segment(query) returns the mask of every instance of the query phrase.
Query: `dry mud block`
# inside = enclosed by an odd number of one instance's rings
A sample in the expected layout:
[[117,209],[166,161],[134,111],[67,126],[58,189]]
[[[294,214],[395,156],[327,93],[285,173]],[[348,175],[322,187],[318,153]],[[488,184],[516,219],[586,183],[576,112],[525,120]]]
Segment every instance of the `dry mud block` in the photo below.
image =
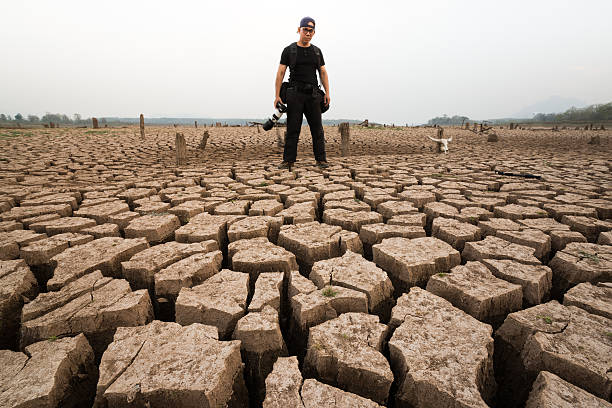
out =
[[203,284],[190,288],[182,288],[176,301],[176,322],[184,326],[194,323],[201,323],[217,327],[220,339],[226,339],[230,337],[239,319],[245,315],[249,290],[249,274],[227,270],[223,270],[207,280]]
[[466,264],[454,267],[449,274],[441,273],[432,276],[428,281],[427,290],[449,301],[455,306],[479,320],[496,326],[502,323],[507,314],[521,309],[522,303],[522,287],[498,278],[493,275],[486,266],[479,262],[467,262]]
[[197,324],[183,327],[176,323],[155,321],[143,327],[119,328],[101,360],[95,407],[184,407],[188,408],[243,407],[249,404],[243,378],[243,365],[241,361],[239,341],[219,341],[214,327]]
[[412,203],[404,201],[387,201],[377,205],[376,210],[379,213],[383,216],[385,221],[399,215],[413,214],[418,213],[418,209],[412,205]]
[[549,300],[552,283],[552,272],[549,267],[542,265],[528,265],[510,260],[483,259],[481,262],[490,270],[495,277],[499,278],[522,287],[523,306],[531,306],[545,302]]
[[543,208],[547,211],[549,215],[558,221],[561,221],[564,216],[581,216],[588,217],[597,218],[597,213],[596,209],[592,208],[588,208],[580,206],[568,204],[552,204],[544,204]]
[[383,219],[382,215],[378,213],[370,211],[351,211],[339,208],[329,209],[324,211],[323,216],[323,220],[326,224],[333,225],[337,225],[348,231],[359,232],[361,226],[369,224],[382,223]]
[[177,216],[180,220],[182,224],[188,223],[192,217],[196,215],[204,212],[204,203],[200,201],[186,201],[166,211]]
[[413,226],[417,226],[426,227],[426,214],[420,213],[416,213],[414,214],[407,214],[399,215],[395,216],[387,221],[387,225],[398,225]]
[[253,296],[249,304],[248,309],[249,313],[254,312],[260,312],[268,305],[278,312],[281,312],[281,304],[283,292],[284,273],[280,272],[268,272],[266,273],[261,273],[255,283]]
[[372,245],[381,243],[383,239],[395,237],[410,238],[426,237],[426,233],[422,226],[395,225],[391,224],[375,223],[362,226],[359,233],[359,236],[364,246],[364,253],[370,260],[372,256]]
[[137,239],[125,239],[117,237],[109,237],[92,241],[82,245],[68,248],[61,253],[51,258],[51,264],[55,267],[52,278],[47,282],[47,289],[53,291],[59,290],[65,285],[73,281],[86,274],[98,269],[106,276],[121,277],[121,262],[128,260],[135,254],[147,248],[148,244],[145,239],[141,238]]
[[94,359],[94,354],[84,335],[81,334],[75,337],[58,339],[51,341],[43,341],[27,346],[24,353],[0,349],[0,406],[7,408],[44,407],[80,407],[91,406],[97,374],[97,369]]
[[602,316],[612,320],[612,284],[608,283],[600,284],[596,286],[586,282],[577,285],[564,294],[563,303],[566,306],[575,306],[583,309],[590,313]]
[[5,260],[10,260],[19,257],[20,247],[25,246],[33,242],[47,238],[47,234],[40,234],[30,230],[14,230],[7,232],[0,232],[0,261]]
[[434,193],[428,191],[408,190],[404,191],[397,196],[402,200],[410,202],[414,207],[421,208],[427,204],[432,203],[437,201],[436,196]]
[[612,404],[591,394],[576,386],[547,371],[543,371],[538,374],[528,398],[525,408],[574,408],[578,407],[601,408],[612,408]]
[[295,224],[313,222],[316,217],[316,207],[313,203],[309,202],[295,204],[285,209],[277,214],[278,216],[282,216],[284,220],[284,224]]
[[341,286],[367,294],[369,312],[379,315],[382,319],[387,320],[393,303],[393,286],[387,274],[374,263],[366,260],[362,255],[347,251],[344,256],[316,262],[313,266],[309,277],[320,290],[329,285]]
[[320,382],[314,379],[308,379],[304,381],[299,370],[297,357],[293,356],[278,358],[271,373],[266,379],[266,397],[263,403],[263,408],[309,408],[332,407],[371,408],[380,408],[381,406],[367,399]]
[[394,378],[387,360],[382,353],[383,348],[388,332],[388,327],[380,323],[378,317],[362,313],[345,313],[338,317],[311,328],[309,334],[307,352],[304,362],[304,370],[307,376],[316,378],[328,384],[383,404],[387,401],[390,388]]
[[608,221],[598,220],[597,218],[582,216],[563,216],[561,220],[562,223],[568,225],[572,231],[578,232],[585,236],[589,242],[596,242],[601,232],[612,231],[612,221]]
[[90,218],[78,217],[64,217],[44,222],[31,224],[29,229],[37,230],[40,232],[45,232],[50,236],[63,233],[76,233],[86,228],[95,227],[96,225],[96,221]]
[[93,219],[99,224],[111,222],[111,217],[121,213],[130,211],[129,205],[122,201],[117,200],[93,206],[82,207],[77,211],[73,212],[75,216]]
[[21,320],[20,316],[24,303],[35,298],[38,293],[38,288],[36,280],[26,263],[22,259],[16,260],[0,261],[0,348],[6,348],[15,349],[17,345],[17,335]]
[[70,247],[72,247],[89,242],[94,240],[94,237],[90,235],[74,233],[62,233],[54,236],[33,242],[30,244],[21,248],[20,253],[20,257],[26,261],[31,266],[35,266],[47,264],[51,263],[51,258],[59,254]]
[[358,253],[363,253],[363,247],[357,233],[343,230],[340,226],[334,226],[320,223],[316,222],[303,223],[294,225],[284,225],[279,234],[278,244],[294,254],[299,264],[309,270],[312,265],[317,261],[340,256],[348,250]]
[[[40,296],[28,305],[22,318],[20,334],[20,343],[23,347],[38,341],[65,336],[73,336],[83,332],[98,355],[101,353],[110,342],[117,327],[143,325],[153,320],[153,311],[148,292],[144,290],[132,292],[127,281],[120,279],[116,279],[100,277],[100,281],[95,281],[89,289],[83,293],[81,283],[75,282],[73,292],[66,291],[50,292],[45,296]],[[87,276],[80,279],[86,280]]]
[[609,232],[601,232],[598,237],[597,244],[602,245],[612,245],[612,231],[607,231]]
[[274,363],[279,356],[287,355],[287,349],[284,342],[279,323],[278,311],[269,306],[265,306],[261,312],[250,312],[237,322],[232,338],[241,341],[241,349],[246,366],[246,377],[252,403],[260,405],[265,397],[265,379],[272,370]]
[[154,246],[141,251],[130,258],[121,264],[124,278],[128,280],[134,289],[148,289],[155,293],[155,275],[161,270],[168,267],[178,261],[196,254],[212,252],[218,249],[215,241],[211,240],[192,244],[180,243],[172,241],[164,244]]
[[25,219],[47,214],[56,214],[62,217],[68,217],[72,215],[72,207],[68,204],[60,204],[56,205],[46,205],[38,206],[18,207],[14,207],[9,211],[1,213],[0,218],[3,221],[21,221]]
[[389,274],[397,293],[406,292],[410,287],[418,285],[424,286],[433,274],[447,272],[452,268],[460,264],[461,260],[460,254],[448,244],[438,239],[429,237],[411,239],[401,238],[391,238],[385,239],[379,244],[373,245],[372,249],[374,262]]
[[496,375],[504,379],[500,384],[499,400],[505,406],[520,406],[525,400],[532,383],[540,371],[549,371],[569,382],[605,400],[610,400],[612,389],[612,379],[609,375],[612,350],[612,341],[610,337],[612,330],[612,320],[592,314],[573,306],[566,307],[555,301],[510,314],[496,333],[496,367]]
[[235,241],[228,245],[228,256],[231,269],[237,271],[249,273],[251,285],[251,290],[259,274],[265,272],[283,272],[286,276],[292,271],[298,269],[295,255],[283,248],[275,245],[268,241],[267,238],[255,238]]
[[493,371],[493,342],[491,326],[482,323],[453,306],[447,300],[414,286],[409,292],[401,296],[392,311],[391,326],[398,326],[389,342],[390,360],[398,387],[395,398],[396,406],[455,408],[487,407],[494,395],[496,387]]
[[427,225],[430,226],[435,218],[439,217],[450,218],[454,218],[459,216],[459,211],[454,207],[445,203],[439,202],[430,202],[423,207],[423,211],[427,217]]
[[559,295],[575,285],[584,282],[608,282],[612,281],[612,246],[600,245],[588,243],[570,243],[561,251],[557,252],[554,258],[550,261],[549,265],[553,272],[553,292]]
[[[341,313],[355,312],[368,313],[368,300],[366,294],[358,291],[338,286],[326,286],[325,288],[308,292],[302,292],[295,295],[290,298],[290,304],[292,316],[290,322],[290,336],[291,340],[289,346],[293,347],[302,353],[308,337],[308,332],[310,328],[331,319],[338,317]],[[293,290],[301,288],[309,291],[310,289],[307,285],[303,284],[289,289]],[[294,286],[290,282],[289,287]]]
[[300,394],[303,379],[299,369],[297,357],[294,356],[290,357],[282,357],[277,359],[270,374],[265,378],[265,391],[266,395],[263,404],[263,408],[304,408]]
[[511,243],[503,239],[491,236],[487,236],[484,240],[473,242],[467,242],[461,255],[464,260],[469,261],[480,261],[484,259],[507,259],[530,265],[541,265],[540,261],[534,256],[535,249],[529,247]]
[[183,287],[192,287],[200,284],[212,276],[220,271],[223,259],[221,251],[216,250],[211,252],[194,254],[176,262],[154,274],[154,282],[155,294],[157,298],[165,298],[174,301]]
[[147,239],[147,241],[153,244],[161,243],[174,237],[174,231],[181,226],[180,221],[177,216],[170,214],[164,215],[147,215],[134,219],[125,229],[125,238],[136,238],[143,237]]
[[459,251],[462,251],[466,242],[471,241],[477,241],[481,239],[481,233],[480,228],[468,223],[464,223],[454,219],[440,217],[436,217],[432,223],[432,236],[440,239],[446,242]]
[[542,209],[538,207],[530,206],[523,206],[514,204],[510,204],[505,206],[498,206],[493,209],[495,217],[504,218],[514,220],[518,220],[530,218],[546,218],[548,215],[548,213]]
[[274,216],[283,211],[284,207],[282,203],[274,199],[268,199],[266,200],[259,200],[254,202],[251,206],[249,210],[249,216]]
[[498,231],[496,235],[497,237],[519,245],[527,246],[535,249],[534,255],[544,262],[548,261],[551,249],[551,237],[540,230],[534,229],[527,229],[519,231]]
[[177,242],[188,243],[199,242],[209,240],[215,240],[219,247],[222,251],[227,245],[228,240],[227,233],[228,225],[244,217],[236,216],[227,216],[211,215],[207,213],[203,213],[195,216],[185,225],[175,231],[175,238]]
[[277,242],[278,234],[283,223],[283,217],[257,216],[251,216],[237,221],[230,225],[227,231],[229,242],[233,242],[238,240],[264,237],[273,242]]

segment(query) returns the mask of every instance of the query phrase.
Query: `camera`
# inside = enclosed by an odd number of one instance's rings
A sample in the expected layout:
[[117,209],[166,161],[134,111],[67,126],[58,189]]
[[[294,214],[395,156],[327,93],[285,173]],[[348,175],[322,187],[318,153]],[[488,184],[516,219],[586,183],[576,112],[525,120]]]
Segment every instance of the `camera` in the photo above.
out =
[[287,110],[287,106],[286,105],[281,103],[282,102],[278,102],[276,106],[276,110],[272,115],[263,125],[264,132],[265,131],[267,131],[273,128],[274,126],[282,116]]

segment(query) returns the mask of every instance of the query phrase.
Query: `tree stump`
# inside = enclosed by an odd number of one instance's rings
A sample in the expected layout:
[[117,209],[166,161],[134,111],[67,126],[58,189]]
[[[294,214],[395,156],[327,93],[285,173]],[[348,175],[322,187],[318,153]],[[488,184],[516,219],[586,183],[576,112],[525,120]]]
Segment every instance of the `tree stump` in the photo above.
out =
[[99,126],[97,118],[93,117],[92,118],[92,125],[93,129],[98,129],[99,127]]
[[468,130],[469,130],[470,124],[471,123],[467,122],[465,124],[465,129]]
[[208,131],[204,131],[202,138],[198,147],[199,149],[204,150],[206,146],[209,135]]
[[477,127],[478,125],[479,124],[475,123],[473,125],[473,130],[476,131],[477,131]]
[[498,137],[496,133],[492,132],[490,133],[489,133],[487,138],[487,142],[498,142]]
[[176,151],[176,162],[177,166],[181,166],[187,163],[186,141],[183,134],[177,132],[175,141]]
[[49,125],[50,128],[55,128],[55,124],[52,122],[50,122]]
[[140,132],[141,138],[144,138],[145,136],[144,117],[143,114],[140,114]]
[[601,144],[601,140],[599,135],[596,135],[591,137],[589,142],[588,143],[588,144],[595,145],[599,145]]
[[350,133],[350,129],[349,124],[348,122],[344,122],[339,124],[339,132],[341,136],[341,155],[343,156],[347,156],[349,155]]

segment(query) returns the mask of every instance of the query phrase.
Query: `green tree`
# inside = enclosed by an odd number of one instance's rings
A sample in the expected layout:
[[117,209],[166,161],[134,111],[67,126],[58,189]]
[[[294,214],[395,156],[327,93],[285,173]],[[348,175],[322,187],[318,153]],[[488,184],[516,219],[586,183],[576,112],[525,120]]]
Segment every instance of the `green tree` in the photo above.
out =
[[40,121],[39,117],[35,115],[28,115],[28,121],[32,123],[35,123]]
[[15,120],[18,121],[18,122],[23,120],[23,118],[22,114],[18,113],[15,116]]

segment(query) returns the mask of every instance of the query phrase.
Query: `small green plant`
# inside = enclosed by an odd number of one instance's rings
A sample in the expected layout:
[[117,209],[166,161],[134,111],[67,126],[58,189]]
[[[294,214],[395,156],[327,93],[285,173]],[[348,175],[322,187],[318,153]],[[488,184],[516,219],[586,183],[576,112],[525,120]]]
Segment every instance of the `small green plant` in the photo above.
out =
[[600,260],[597,254],[593,254],[582,251],[579,251],[578,255],[579,255],[581,261],[585,259],[589,259],[588,260],[593,262],[594,263],[599,263]]
[[324,349],[324,348],[321,344],[317,343],[316,342],[313,346],[314,349],[320,351]]
[[437,276],[442,277],[444,277],[448,275],[448,273],[438,273]]
[[259,184],[260,187],[264,187],[269,185],[268,184],[267,182],[263,182]]
[[52,336],[47,339],[49,342],[53,342],[59,339],[58,338],[58,337],[54,335],[55,336]]
[[538,315],[537,318],[541,319],[547,324],[551,324],[553,323],[553,319],[552,318],[548,316],[544,316]]
[[605,332],[605,335],[608,337],[612,337],[612,332]]
[[329,286],[322,290],[322,295],[326,297],[335,297],[338,293],[338,292],[334,290],[331,286]]
[[346,340],[350,339],[349,338],[349,335],[346,333],[341,333],[341,337]]

